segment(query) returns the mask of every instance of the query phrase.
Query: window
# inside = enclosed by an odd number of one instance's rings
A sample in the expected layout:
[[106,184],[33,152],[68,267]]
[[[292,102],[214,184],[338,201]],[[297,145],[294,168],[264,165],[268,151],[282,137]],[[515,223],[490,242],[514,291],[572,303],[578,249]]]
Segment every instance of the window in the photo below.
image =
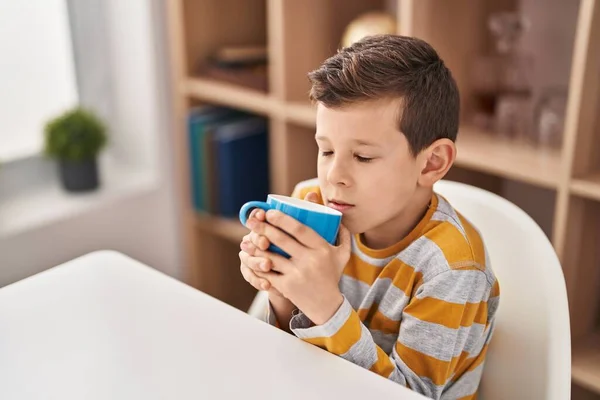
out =
[[16,1],[0,1],[0,52],[2,59],[0,66],[0,163],[33,155],[41,151],[43,140],[43,128],[47,120],[77,103],[77,88],[66,0],[38,0]]

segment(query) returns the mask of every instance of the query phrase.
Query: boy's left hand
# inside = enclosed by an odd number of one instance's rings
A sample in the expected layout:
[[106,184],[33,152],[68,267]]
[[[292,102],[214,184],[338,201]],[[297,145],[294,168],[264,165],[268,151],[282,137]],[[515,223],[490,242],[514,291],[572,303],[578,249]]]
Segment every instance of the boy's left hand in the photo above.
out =
[[349,231],[341,224],[338,239],[339,245],[335,246],[331,245],[312,229],[289,216],[276,210],[271,210],[266,213],[267,223],[253,219],[248,227],[257,234],[264,236],[273,244],[285,251],[291,258],[287,259],[277,254],[256,249],[254,255],[270,259],[273,265],[272,272],[262,273],[279,292],[293,303],[312,321],[318,325],[322,325],[332,317],[343,303],[343,298],[338,285],[344,268],[350,257],[351,245],[351,236]]

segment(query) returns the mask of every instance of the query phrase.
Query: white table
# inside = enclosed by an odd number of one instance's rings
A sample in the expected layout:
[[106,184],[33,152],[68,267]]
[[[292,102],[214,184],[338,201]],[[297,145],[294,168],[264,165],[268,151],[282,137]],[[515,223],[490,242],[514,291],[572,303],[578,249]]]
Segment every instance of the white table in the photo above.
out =
[[420,399],[424,397],[293,337],[219,301],[118,253],[112,252],[95,252],[1,289],[0,294],[0,399],[87,399],[245,399]]

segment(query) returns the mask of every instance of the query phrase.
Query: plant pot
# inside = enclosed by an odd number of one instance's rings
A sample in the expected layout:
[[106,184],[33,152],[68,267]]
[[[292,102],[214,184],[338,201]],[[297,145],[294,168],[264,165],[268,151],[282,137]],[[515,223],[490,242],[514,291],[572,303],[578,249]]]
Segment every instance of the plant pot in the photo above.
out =
[[95,190],[99,186],[97,162],[95,158],[87,160],[77,161],[59,160],[59,168],[62,184],[65,190],[72,192],[83,192]]

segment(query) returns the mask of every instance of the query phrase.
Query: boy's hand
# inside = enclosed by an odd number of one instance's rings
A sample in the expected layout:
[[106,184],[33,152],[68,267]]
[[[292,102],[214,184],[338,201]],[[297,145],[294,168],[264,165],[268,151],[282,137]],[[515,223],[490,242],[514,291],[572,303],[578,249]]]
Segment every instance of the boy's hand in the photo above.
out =
[[[253,231],[248,235],[243,238],[247,240],[246,247],[251,248],[256,248],[266,252],[271,243],[269,242],[268,238]],[[253,217],[261,221],[265,221],[265,211],[261,209],[254,209],[251,213],[248,219],[248,223]],[[318,197],[317,193],[313,192],[308,192],[304,198],[304,200],[316,203],[318,202]]]
[[321,325],[329,320],[342,304],[343,298],[338,286],[344,268],[350,257],[351,234],[342,224],[340,228],[338,246],[331,245],[312,229],[304,225],[293,218],[278,211],[271,210],[266,213],[266,222],[255,218],[248,221],[248,227],[258,236],[264,237],[290,255],[290,260],[273,253],[267,253],[260,249],[255,249],[255,256],[269,259],[272,272],[261,272],[260,276],[266,278],[272,286],[299,308],[309,318],[317,325]]
[[[244,236],[240,245],[241,250],[239,256],[241,262],[240,266],[240,270],[245,280],[258,290],[268,291],[270,296],[279,297],[283,298],[282,294],[272,287],[268,280],[261,276],[261,272],[267,272],[271,270],[271,263],[268,258],[256,257],[255,253],[257,249],[251,240],[252,231],[250,234]],[[249,220],[254,218],[260,221],[265,221],[265,214],[263,210],[257,209],[252,211]]]

